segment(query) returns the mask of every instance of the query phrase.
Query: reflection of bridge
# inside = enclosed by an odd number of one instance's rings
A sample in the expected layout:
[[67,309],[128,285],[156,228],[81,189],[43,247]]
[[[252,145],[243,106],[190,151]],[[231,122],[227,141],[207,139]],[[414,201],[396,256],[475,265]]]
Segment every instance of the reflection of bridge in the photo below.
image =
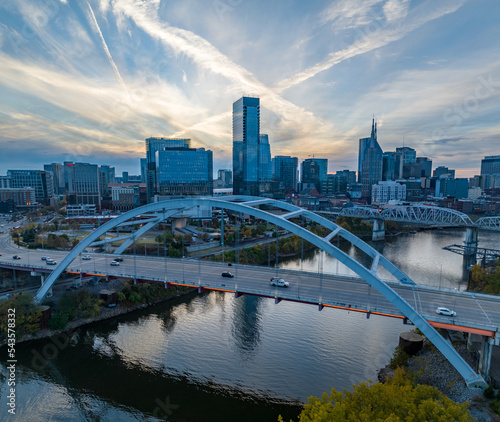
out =
[[[316,214],[289,204],[265,198],[233,197],[229,199],[199,198],[165,201],[146,205],[123,214],[104,224],[85,238],[69,253],[61,258],[59,265],[54,268],[37,293],[37,298],[42,300],[62,272],[93,273],[109,276],[121,276],[164,283],[166,287],[170,285],[185,285],[197,287],[201,291],[208,289],[232,292],[236,295],[249,294],[275,298],[276,302],[287,300],[316,304],[320,307],[333,307],[389,316],[410,319],[446,357],[463,377],[468,385],[485,385],[483,378],[474,371],[445,339],[433,327],[450,328],[483,336],[482,357],[480,371],[488,375],[492,344],[498,344],[500,323],[499,300],[491,297],[419,287],[405,274],[374,249],[346,230]],[[280,290],[269,287],[269,278],[279,270],[264,269],[260,267],[235,266],[236,277],[232,279],[220,278],[221,264],[194,262],[183,260],[140,258],[136,256],[129,258],[119,268],[108,266],[112,256],[94,255],[94,262],[78,260],[79,254],[110,230],[122,225],[138,225],[133,219],[139,215],[150,217],[140,223],[144,225],[133,233],[121,238],[127,246],[134,242],[141,234],[155,225],[185,209],[196,208],[204,205],[250,215],[283,228],[299,236],[325,251],[360,276],[363,281],[301,272],[287,272],[287,280],[291,282],[292,288]],[[334,244],[337,237],[349,242],[370,258],[371,264],[367,267],[337,248]],[[459,320],[444,318],[435,314],[436,307],[445,304],[458,310]],[[326,236],[320,237],[298,224],[306,219],[322,226],[330,232]],[[376,272],[383,267],[395,280],[391,283],[381,280]],[[285,214],[278,215],[259,209],[261,205],[285,210]],[[41,272],[44,265],[20,265],[16,262],[17,267]],[[126,246],[122,246],[114,253],[121,253]],[[114,242],[116,238],[107,240]]]

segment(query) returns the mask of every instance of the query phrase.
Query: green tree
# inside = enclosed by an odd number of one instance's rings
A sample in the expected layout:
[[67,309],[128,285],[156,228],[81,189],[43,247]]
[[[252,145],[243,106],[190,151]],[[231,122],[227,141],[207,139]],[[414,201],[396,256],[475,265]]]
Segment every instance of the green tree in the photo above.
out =
[[9,309],[15,309],[15,318],[16,322],[15,326],[16,334],[16,338],[19,338],[26,334],[33,333],[39,330],[39,323],[41,316],[41,312],[38,305],[35,302],[33,296],[21,293],[19,293],[11,298],[3,301],[0,306],[0,339],[6,338],[8,331],[8,315],[10,315]]
[[[419,384],[414,385],[408,379],[404,370],[398,367],[393,378],[387,382],[373,384],[363,382],[355,386],[352,393],[346,390],[338,392],[333,388],[330,395],[324,393],[321,398],[310,397],[299,417],[299,422],[335,422],[339,421],[352,422],[424,422],[428,421],[443,422],[453,421],[458,422],[466,422],[473,421],[468,409],[468,403],[459,404],[446,397],[437,388]],[[278,420],[282,422],[281,415]]]

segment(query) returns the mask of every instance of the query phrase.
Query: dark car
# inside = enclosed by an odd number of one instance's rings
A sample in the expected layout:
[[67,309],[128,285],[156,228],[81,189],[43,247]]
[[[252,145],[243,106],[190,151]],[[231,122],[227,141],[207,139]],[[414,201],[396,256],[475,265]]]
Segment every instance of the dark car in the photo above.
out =
[[22,259],[21,258],[21,256],[17,255],[13,256],[13,259],[18,260]]
[[117,257],[113,259],[115,260],[113,261],[119,262],[123,262],[123,258],[121,257]]
[[232,277],[230,278],[235,277],[233,276],[235,275],[230,272],[223,272],[221,275],[224,277]]

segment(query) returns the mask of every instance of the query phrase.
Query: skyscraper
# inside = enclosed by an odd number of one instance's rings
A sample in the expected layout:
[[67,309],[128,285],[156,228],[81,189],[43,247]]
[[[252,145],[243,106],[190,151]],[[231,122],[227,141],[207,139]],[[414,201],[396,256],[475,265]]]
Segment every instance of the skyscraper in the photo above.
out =
[[258,175],[259,182],[266,182],[272,180],[272,166],[271,153],[269,141],[267,134],[259,134],[259,150],[258,161],[259,177]]
[[289,156],[276,156],[272,159],[273,171],[273,179],[279,182],[283,182],[285,189],[296,191],[297,189],[298,158]]
[[372,186],[382,180],[383,158],[383,152],[377,141],[377,128],[373,119],[372,124],[372,129],[370,138],[361,138],[359,141],[359,155],[358,159],[359,173],[358,178],[362,185],[362,198],[367,201],[371,201],[371,196]]
[[498,156],[487,156],[483,159],[481,161],[481,175],[483,175],[500,174],[500,155],[496,155]]
[[313,183],[315,186],[317,191],[321,193],[322,189],[322,182],[326,180],[327,178],[328,159],[317,158],[305,159],[301,164],[301,183]]
[[260,134],[260,102],[259,98],[249,97],[243,97],[233,103],[233,190],[234,194],[243,194],[258,195],[259,170]]

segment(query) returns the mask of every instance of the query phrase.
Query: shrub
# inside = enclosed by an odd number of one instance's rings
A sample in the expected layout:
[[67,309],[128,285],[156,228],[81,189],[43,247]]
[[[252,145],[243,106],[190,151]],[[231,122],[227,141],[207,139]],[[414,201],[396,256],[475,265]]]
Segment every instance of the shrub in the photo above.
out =
[[490,384],[484,391],[484,395],[486,398],[491,399],[495,397],[495,393],[494,389]]

